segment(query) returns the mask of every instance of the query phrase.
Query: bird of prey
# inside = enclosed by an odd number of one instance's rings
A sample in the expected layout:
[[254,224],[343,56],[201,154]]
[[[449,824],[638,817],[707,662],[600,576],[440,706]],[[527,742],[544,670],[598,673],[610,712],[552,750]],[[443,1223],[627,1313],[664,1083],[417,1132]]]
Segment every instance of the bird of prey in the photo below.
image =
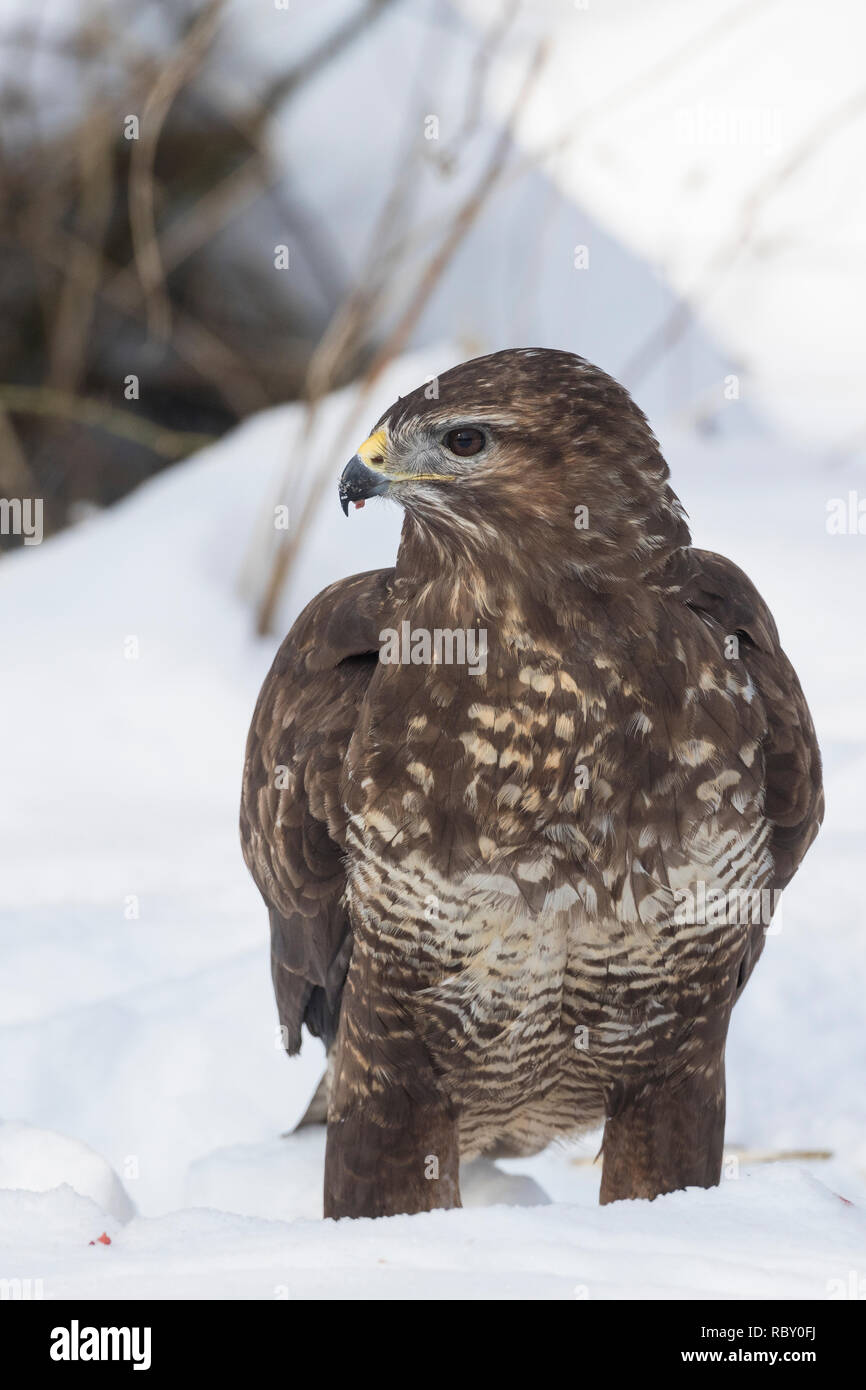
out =
[[458,1160],[476,1155],[524,1155],[603,1123],[602,1203],[720,1181],[725,1107],[724,1052],[730,1014],[761,952],[775,902],[816,835],[823,815],[820,758],[809,710],[768,608],[744,573],[726,558],[692,547],[684,513],[648,420],[620,384],[582,358],[560,350],[503,350],[456,366],[387,409],[340,479],[342,507],[385,495],[405,509],[397,564],[331,584],[303,611],[280,648],[254,711],[246,754],[241,819],[243,854],[270,912],[273,982],[287,1051],[298,1051],[303,1023],[329,1050],[324,1214],[363,1218],[460,1205]]

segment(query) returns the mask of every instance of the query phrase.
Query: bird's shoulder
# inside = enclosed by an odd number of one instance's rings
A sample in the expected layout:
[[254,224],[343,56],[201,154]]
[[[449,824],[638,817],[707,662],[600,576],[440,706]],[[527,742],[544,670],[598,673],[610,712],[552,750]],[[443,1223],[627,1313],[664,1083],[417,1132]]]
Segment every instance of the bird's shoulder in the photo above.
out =
[[391,606],[395,571],[392,567],[363,572],[341,579],[328,586],[312,599],[299,615],[277,652],[270,675],[278,678],[286,673],[297,677],[335,669],[343,661],[379,652],[381,623]]
[[687,607],[714,620],[732,635],[744,636],[751,646],[768,654],[780,650],[779,634],[770,609],[747,574],[727,557],[691,546],[684,554],[685,563],[679,588],[680,599]]

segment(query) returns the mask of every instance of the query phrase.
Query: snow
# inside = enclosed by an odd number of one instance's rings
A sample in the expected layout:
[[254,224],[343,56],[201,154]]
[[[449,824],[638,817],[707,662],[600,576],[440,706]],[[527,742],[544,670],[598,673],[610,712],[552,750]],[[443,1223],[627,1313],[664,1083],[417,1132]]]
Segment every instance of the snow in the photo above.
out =
[[[518,125],[517,137],[525,150],[543,154],[541,165],[567,198],[650,266],[688,303],[708,334],[728,351],[753,397],[793,439],[806,432],[814,442],[863,449],[862,379],[866,362],[866,278],[861,251],[866,192],[850,171],[862,165],[866,143],[866,104],[861,83],[866,16],[856,0],[826,0],[818,12],[810,0],[739,4],[726,0],[659,0],[651,6],[631,0],[540,1],[522,8],[516,33],[494,66],[490,110],[503,117],[523,76],[529,46],[543,33],[552,39],[542,85]],[[457,0],[457,8],[482,30],[501,11],[499,0]],[[655,327],[667,317],[660,305]]]
[[[106,1220],[95,1204],[63,1187],[44,1195],[0,1191],[0,1256],[6,1278],[33,1279],[38,1269],[45,1296],[61,1298],[454,1299],[549,1299],[769,1297],[827,1299],[852,1286],[851,1273],[862,1269],[865,1218],[808,1175],[776,1166],[713,1190],[671,1194],[652,1203],[621,1203],[605,1209],[581,1203],[518,1207],[492,1206],[384,1219],[324,1223],[302,1218],[290,1223],[199,1208],[133,1220],[124,1226]],[[87,1244],[104,1230],[112,1244]]]
[[34,1192],[48,1192],[69,1182],[77,1194],[88,1197],[118,1222],[127,1222],[134,1214],[134,1207],[117,1175],[104,1158],[80,1141],[21,1122],[0,1122],[0,1189],[16,1189]]
[[[235,825],[244,743],[252,705],[278,639],[256,640],[240,577],[248,584],[250,536],[265,536],[274,499],[299,504],[282,475],[325,455],[352,396],[330,399],[304,456],[298,409],[286,406],[253,419],[217,445],[60,537],[9,556],[0,568],[0,642],[7,657],[0,698],[5,741],[0,827],[0,952],[0,1278],[42,1278],[46,1297],[823,1297],[866,1270],[866,1044],[862,1028],[864,912],[859,884],[866,763],[862,709],[866,664],[859,611],[864,538],[826,532],[827,501],[852,486],[847,470],[822,471],[809,451],[784,448],[769,437],[699,439],[674,418],[655,421],[698,543],[723,550],[750,572],[770,603],[814,710],[827,765],[827,826],[784,900],[784,918],[734,1015],[729,1048],[729,1158],[721,1188],[598,1208],[598,1134],[530,1159],[468,1169],[465,1210],[374,1222],[321,1223],[322,1130],[281,1137],[301,1116],[322,1072],[322,1048],[311,1040],[298,1061],[281,1054],[271,989],[265,912],[241,860]],[[281,634],[305,601],[333,578],[392,561],[401,518],[395,507],[373,503],[344,521],[333,486],[326,489],[279,616]],[[370,404],[370,417],[456,356],[441,346],[395,364]]]

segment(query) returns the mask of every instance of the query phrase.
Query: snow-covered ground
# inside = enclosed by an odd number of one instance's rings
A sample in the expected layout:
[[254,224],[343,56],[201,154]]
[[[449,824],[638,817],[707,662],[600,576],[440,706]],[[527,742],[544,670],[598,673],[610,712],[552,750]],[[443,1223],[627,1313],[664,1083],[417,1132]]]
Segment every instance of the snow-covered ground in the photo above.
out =
[[[675,1194],[656,1201],[597,1208],[597,1137],[526,1161],[474,1166],[464,1176],[465,1210],[372,1222],[321,1223],[322,1132],[280,1138],[301,1115],[322,1069],[318,1043],[293,1062],[280,1052],[270,983],[265,912],[241,860],[235,825],[243,749],[252,704],[278,639],[256,640],[239,584],[252,537],[287,465],[298,463],[299,412],[285,407],[254,419],[221,443],[71,532],[8,557],[0,568],[2,753],[0,980],[0,1279],[41,1279],[44,1297],[824,1297],[866,1288],[866,1042],[863,1025],[865,919],[860,881],[866,741],[862,703],[866,666],[860,610],[866,536],[827,534],[826,503],[857,484],[761,437],[702,443],[656,421],[698,543],[723,550],[749,571],[770,602],[813,707],[826,759],[829,807],[826,828],[784,901],[783,919],[735,1015],[729,1049],[729,1159],[720,1189]],[[324,498],[281,614],[281,632],[309,596],[338,575],[392,561],[401,517],[382,503],[344,520],[333,488]],[[394,366],[369,415],[450,360],[434,352]],[[309,450],[318,456],[346,403],[333,401]]]

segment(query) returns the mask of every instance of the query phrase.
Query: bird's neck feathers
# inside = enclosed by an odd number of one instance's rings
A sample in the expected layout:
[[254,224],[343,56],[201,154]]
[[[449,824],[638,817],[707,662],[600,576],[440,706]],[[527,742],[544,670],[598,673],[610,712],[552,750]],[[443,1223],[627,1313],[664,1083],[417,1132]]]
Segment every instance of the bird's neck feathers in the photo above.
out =
[[607,516],[591,509],[588,518],[566,506],[525,508],[516,524],[494,516],[427,515],[406,511],[397,561],[395,597],[414,612],[421,608],[440,613],[443,621],[467,625],[484,618],[497,619],[514,612],[550,612],[552,625],[580,624],[580,609],[606,603],[638,602],[648,592],[673,588],[690,536],[682,508],[666,482],[635,504],[634,497],[610,508]]

